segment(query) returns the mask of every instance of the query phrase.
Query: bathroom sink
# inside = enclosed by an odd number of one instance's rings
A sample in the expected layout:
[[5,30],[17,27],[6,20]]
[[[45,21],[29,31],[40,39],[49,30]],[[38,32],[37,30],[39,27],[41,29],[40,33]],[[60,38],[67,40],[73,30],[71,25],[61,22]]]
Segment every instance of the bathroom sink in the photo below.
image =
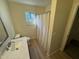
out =
[[[13,43],[14,41],[15,46],[14,44],[14,49],[13,47],[11,48],[10,46],[10,49],[5,51],[2,56],[1,59],[30,59],[28,46],[27,41],[27,37],[23,37],[21,38],[20,38],[12,40]],[[12,48],[13,48],[13,49],[12,50]]]

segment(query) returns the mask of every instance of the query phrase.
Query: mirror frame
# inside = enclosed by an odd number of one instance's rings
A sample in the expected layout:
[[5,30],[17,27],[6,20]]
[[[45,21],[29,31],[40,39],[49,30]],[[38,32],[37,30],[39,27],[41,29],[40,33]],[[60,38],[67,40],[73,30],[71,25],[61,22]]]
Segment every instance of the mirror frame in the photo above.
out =
[[4,39],[0,45],[0,46],[6,41],[9,36],[6,29],[4,24],[0,16],[0,22],[1,22],[6,34],[6,38]]

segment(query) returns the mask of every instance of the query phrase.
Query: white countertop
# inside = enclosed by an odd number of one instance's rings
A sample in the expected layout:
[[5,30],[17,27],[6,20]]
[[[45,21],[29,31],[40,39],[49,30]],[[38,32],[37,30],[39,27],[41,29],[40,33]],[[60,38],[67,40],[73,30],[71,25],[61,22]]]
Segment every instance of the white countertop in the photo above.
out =
[[29,51],[27,42],[28,38],[26,37],[21,37],[23,38],[19,38],[14,40],[15,42],[15,46],[20,48],[18,49],[20,50],[16,50],[16,49],[12,51],[11,50],[5,51],[1,58],[2,59],[30,59]]

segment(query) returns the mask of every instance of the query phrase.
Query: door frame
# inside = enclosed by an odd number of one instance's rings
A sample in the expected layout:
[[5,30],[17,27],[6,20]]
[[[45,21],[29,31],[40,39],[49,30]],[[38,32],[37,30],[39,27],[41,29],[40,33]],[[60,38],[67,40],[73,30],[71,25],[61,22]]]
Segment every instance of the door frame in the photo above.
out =
[[67,24],[65,30],[62,42],[60,49],[62,51],[64,51],[64,49],[67,43],[68,37],[70,33],[70,31],[72,27],[76,14],[79,6],[79,3],[75,4],[73,4],[71,9],[70,13]]

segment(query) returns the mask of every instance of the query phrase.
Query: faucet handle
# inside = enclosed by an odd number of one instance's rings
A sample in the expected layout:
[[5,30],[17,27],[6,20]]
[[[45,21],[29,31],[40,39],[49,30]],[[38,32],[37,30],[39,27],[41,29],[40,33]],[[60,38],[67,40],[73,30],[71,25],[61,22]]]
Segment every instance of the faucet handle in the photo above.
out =
[[8,52],[10,45],[11,47],[11,42],[10,41],[7,45],[6,49]]
[[8,45],[9,48],[11,46],[11,42],[9,42]]

